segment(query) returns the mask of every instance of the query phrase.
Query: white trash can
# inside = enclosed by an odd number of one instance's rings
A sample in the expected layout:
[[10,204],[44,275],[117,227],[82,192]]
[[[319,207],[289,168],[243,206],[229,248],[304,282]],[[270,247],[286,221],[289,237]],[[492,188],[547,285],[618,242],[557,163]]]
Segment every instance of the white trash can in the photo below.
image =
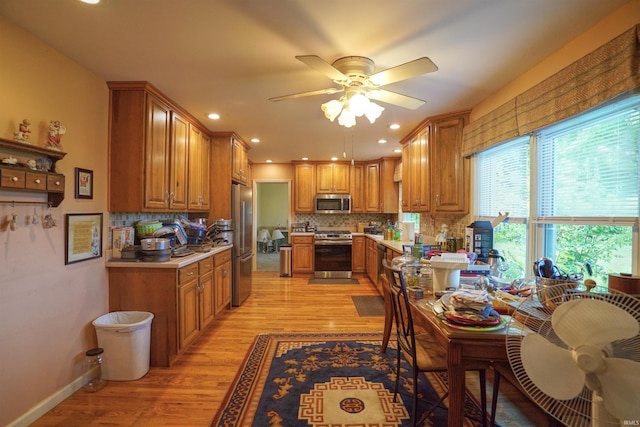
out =
[[150,328],[154,313],[137,311],[121,311],[106,314],[96,319],[92,322],[95,328],[99,347],[104,348],[103,376],[106,380],[117,381],[123,381],[136,380],[144,376],[149,371],[150,351]]

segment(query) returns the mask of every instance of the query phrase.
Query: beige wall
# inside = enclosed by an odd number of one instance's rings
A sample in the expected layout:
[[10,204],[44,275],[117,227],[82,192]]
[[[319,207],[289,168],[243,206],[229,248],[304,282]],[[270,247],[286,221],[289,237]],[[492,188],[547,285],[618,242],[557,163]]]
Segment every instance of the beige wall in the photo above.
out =
[[[64,220],[66,213],[106,213],[106,174],[108,103],[108,90],[104,81],[27,33],[0,17],[0,50],[3,61],[0,82],[0,137],[12,139],[17,123],[26,118],[31,120],[32,142],[43,147],[49,120],[60,120],[68,130],[62,141],[66,157],[58,162],[58,171],[66,176],[65,199],[60,207],[50,210],[57,222],[57,227],[45,230],[41,225],[26,224],[26,217],[34,214],[41,215],[47,210],[41,205],[20,205],[0,204],[0,364],[0,426],[8,424],[60,390],[74,388],[70,385],[80,375],[84,352],[96,344],[94,330],[91,321],[108,311],[108,281],[103,258],[65,265]],[[74,167],[94,170],[94,200],[74,200]],[[46,196],[0,191],[0,201],[46,201]],[[14,213],[19,217],[17,230],[9,232],[6,222],[7,215]]]

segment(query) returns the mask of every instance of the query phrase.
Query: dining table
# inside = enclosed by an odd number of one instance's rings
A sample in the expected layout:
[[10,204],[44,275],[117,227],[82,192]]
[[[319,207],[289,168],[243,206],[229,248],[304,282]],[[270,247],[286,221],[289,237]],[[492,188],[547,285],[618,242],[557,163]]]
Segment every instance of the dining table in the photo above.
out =
[[[491,362],[508,362],[506,346],[506,335],[507,327],[482,329],[478,328],[470,328],[460,329],[448,326],[442,318],[436,315],[432,307],[437,299],[410,299],[411,311],[414,324],[433,336],[434,340],[442,346],[447,352],[447,359],[449,391],[448,427],[458,427],[463,425],[465,389],[465,377],[466,367],[472,362],[482,361]],[[501,315],[503,325],[508,324],[512,317],[508,315]]]

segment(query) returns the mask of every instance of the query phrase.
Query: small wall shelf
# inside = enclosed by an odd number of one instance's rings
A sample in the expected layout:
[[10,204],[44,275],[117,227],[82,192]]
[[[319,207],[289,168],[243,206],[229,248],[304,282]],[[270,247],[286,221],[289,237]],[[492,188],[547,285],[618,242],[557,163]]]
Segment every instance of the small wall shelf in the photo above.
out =
[[[57,207],[64,200],[65,182],[65,176],[55,172],[57,161],[64,157],[66,153],[29,144],[0,138],[0,159],[11,157],[16,158],[16,164],[0,163],[0,191],[20,191],[44,193],[48,193],[48,204],[52,207]],[[35,161],[39,168],[34,170],[25,164],[31,160]]]

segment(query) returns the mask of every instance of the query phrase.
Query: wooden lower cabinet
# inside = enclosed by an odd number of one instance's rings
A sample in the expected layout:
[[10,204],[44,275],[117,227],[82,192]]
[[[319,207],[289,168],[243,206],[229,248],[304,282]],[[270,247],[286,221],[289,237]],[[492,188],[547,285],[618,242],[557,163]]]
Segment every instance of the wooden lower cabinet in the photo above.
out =
[[[155,314],[151,325],[150,366],[170,367],[183,351],[199,337],[201,333],[215,321],[215,317],[230,305],[231,288],[230,275],[230,249],[216,254],[212,255],[181,268],[123,267],[109,267],[109,311],[147,311]],[[219,256],[221,265],[214,265]]]
[[314,272],[314,236],[292,236],[291,243],[292,241],[292,274],[310,274]]
[[231,301],[231,250],[228,250],[215,255],[214,259],[215,267],[215,313],[216,315],[225,310],[225,308],[230,307]]
[[352,241],[352,269],[353,273],[362,273],[366,272],[366,258],[365,256],[366,242],[368,239],[364,236],[353,236]]

